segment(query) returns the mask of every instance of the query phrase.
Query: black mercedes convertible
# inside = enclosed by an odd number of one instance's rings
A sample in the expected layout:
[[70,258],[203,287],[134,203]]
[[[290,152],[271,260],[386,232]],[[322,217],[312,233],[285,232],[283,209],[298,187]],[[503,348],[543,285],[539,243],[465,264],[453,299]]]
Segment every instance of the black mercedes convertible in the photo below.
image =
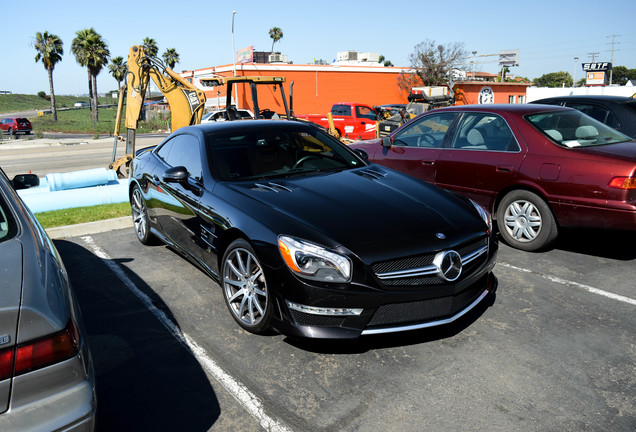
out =
[[296,121],[250,120],[183,127],[170,135],[159,145],[139,152],[133,160],[130,199],[136,236],[144,245],[160,239],[200,267],[221,286],[228,309],[239,326],[258,335],[273,329],[286,335],[319,338],[353,338],[363,335],[412,330],[450,323],[468,312],[495,290],[497,280],[492,273],[498,247],[488,212],[470,200],[463,198],[396,171],[368,162],[364,151],[353,151],[317,127]]

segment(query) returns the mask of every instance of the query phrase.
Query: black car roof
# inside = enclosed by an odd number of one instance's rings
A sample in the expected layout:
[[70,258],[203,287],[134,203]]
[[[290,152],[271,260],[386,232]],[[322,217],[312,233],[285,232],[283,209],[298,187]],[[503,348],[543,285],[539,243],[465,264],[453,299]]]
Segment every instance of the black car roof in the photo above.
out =
[[544,98],[530,102],[535,104],[540,103],[551,101],[588,101],[609,102],[620,103],[636,101],[636,99],[631,97],[611,95],[569,95],[567,96],[561,96],[546,98]]
[[254,120],[244,120],[204,123],[184,128],[184,132],[187,129],[196,129],[206,134],[210,133],[227,132],[239,130],[247,131],[261,129],[269,129],[274,128],[279,129],[296,130],[300,128],[315,127],[310,123],[297,121],[283,120],[258,119]]

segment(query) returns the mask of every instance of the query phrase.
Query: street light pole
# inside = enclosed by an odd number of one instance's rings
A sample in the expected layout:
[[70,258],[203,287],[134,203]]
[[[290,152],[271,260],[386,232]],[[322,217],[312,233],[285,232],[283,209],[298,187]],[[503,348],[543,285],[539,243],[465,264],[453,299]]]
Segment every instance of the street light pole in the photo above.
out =
[[[232,45],[233,67],[233,76],[236,77],[236,55],[234,39],[234,18],[237,11],[233,11],[232,14]],[[237,102],[236,104],[238,109],[238,103],[237,92],[236,94],[237,89],[236,82],[234,85],[234,99],[235,97]]]
[[578,57],[574,57],[574,64],[575,62],[573,77],[573,88],[577,87],[576,86],[576,77],[577,63],[579,59]]

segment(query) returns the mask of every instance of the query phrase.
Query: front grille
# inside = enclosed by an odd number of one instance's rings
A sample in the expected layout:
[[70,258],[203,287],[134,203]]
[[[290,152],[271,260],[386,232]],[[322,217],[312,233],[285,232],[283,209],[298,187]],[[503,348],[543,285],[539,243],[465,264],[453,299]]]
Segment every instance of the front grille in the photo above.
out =
[[345,318],[338,316],[328,316],[304,313],[290,308],[290,312],[293,319],[297,324],[302,325],[312,326],[327,327],[339,327],[343,325]]
[[[374,263],[371,267],[373,271],[378,277],[382,285],[388,287],[394,287],[398,286],[407,287],[434,285],[439,285],[447,282],[435,275],[435,267],[433,263],[435,256],[439,251],[435,252]],[[459,246],[453,250],[459,253],[463,261],[472,254],[488,246],[488,237],[484,236],[478,239]],[[458,280],[461,280],[470,275],[484,263],[488,258],[488,251],[463,264],[462,274]],[[413,275],[409,276],[391,278],[383,277],[383,274],[394,272],[426,268],[433,269],[426,274]]]
[[382,326],[413,323],[419,323],[452,316],[469,306],[483,291],[482,284],[475,284],[456,296],[449,296],[413,302],[383,305],[378,308],[369,322],[368,326]]

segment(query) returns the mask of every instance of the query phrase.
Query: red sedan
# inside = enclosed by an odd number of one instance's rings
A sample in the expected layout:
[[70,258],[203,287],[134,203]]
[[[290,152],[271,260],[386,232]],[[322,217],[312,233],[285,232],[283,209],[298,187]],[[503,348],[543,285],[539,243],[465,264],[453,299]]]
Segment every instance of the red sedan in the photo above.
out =
[[491,211],[496,218],[501,237],[512,246],[529,252],[545,248],[555,240],[560,227],[600,228],[636,231],[636,141],[576,110],[549,105],[474,105],[443,108],[422,114],[384,138],[356,143],[350,147],[366,150],[371,161],[406,173],[469,197]]

